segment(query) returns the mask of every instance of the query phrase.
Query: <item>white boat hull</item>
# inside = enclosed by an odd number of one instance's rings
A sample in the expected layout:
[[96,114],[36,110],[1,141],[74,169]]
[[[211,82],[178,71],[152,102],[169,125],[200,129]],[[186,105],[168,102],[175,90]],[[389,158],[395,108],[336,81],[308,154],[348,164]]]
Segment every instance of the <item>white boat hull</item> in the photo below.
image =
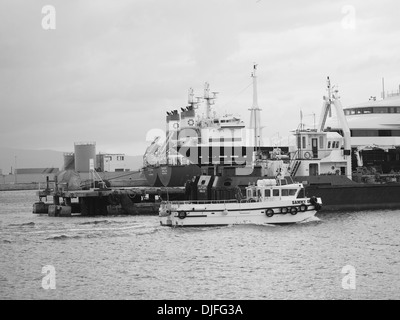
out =
[[[301,222],[310,218],[316,214],[317,210],[316,206],[310,203],[308,199],[300,200],[275,201],[267,202],[235,202],[215,203],[211,202],[205,203],[192,203],[188,202],[174,203],[163,203],[160,209],[160,224],[164,226],[181,227],[210,226],[217,226],[241,224],[284,224]],[[321,199],[318,199],[318,203],[321,204]]]

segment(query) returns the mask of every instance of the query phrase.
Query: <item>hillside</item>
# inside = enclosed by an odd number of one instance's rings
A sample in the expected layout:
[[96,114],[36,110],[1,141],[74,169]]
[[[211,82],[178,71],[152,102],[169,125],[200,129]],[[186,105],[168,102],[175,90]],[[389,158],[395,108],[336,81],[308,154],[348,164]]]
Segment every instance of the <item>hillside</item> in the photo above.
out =
[[[42,168],[53,167],[62,169],[64,160],[63,159],[63,152],[51,150],[31,150],[19,149],[0,147],[0,169],[4,175],[11,173],[15,166],[16,161],[16,168]],[[139,169],[142,165],[142,156],[125,156],[126,168],[133,170]]]

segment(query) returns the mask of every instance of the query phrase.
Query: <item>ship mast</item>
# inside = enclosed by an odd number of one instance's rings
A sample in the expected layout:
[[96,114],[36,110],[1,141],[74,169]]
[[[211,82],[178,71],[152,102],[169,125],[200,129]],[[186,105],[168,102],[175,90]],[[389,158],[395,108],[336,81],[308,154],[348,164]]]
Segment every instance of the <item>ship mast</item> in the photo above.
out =
[[213,105],[216,98],[216,96],[218,92],[212,92],[212,96],[210,96],[210,94],[209,83],[207,82],[206,81],[204,91],[204,95],[203,97],[206,102],[206,114],[205,116],[207,120],[209,120],[211,115],[211,105]]
[[190,106],[194,106],[195,102],[194,104],[194,92],[193,88],[189,88],[188,95],[188,102]]
[[253,79],[253,103],[252,108],[248,109],[251,111],[250,120],[250,129],[253,130],[254,136],[254,145],[255,149],[261,145],[261,133],[260,116],[260,112],[261,110],[258,105],[257,83],[257,79],[256,72],[257,64],[253,64],[253,71],[251,76]]

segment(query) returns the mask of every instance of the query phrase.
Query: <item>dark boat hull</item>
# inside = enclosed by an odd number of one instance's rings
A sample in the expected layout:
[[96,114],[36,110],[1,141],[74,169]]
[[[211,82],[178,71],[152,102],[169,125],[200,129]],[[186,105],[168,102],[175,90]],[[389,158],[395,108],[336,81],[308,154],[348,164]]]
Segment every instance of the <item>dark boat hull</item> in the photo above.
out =
[[[356,210],[383,209],[395,209],[400,208],[400,183],[372,184],[355,182],[345,176],[339,176],[334,175],[330,176],[318,176],[296,177],[293,180],[303,183],[307,197],[315,196],[322,199],[322,211]],[[256,183],[258,179],[268,178],[266,177],[242,176],[229,176],[225,177],[221,177],[215,177],[210,193],[215,200],[226,199],[234,199],[236,195],[235,187],[240,187],[243,196],[246,185]]]
[[322,198],[324,211],[351,210],[387,209],[400,208],[400,184],[396,183],[397,184],[363,184],[335,186],[321,185],[308,186],[305,188],[307,196],[311,195]]
[[158,175],[163,186],[168,187],[173,187],[184,186],[187,181],[192,179],[192,178],[201,174],[201,170],[199,166],[193,164],[189,165],[160,165]]
[[151,166],[143,168],[143,172],[146,179],[150,187],[161,187],[162,185],[159,175],[159,167],[149,167]]

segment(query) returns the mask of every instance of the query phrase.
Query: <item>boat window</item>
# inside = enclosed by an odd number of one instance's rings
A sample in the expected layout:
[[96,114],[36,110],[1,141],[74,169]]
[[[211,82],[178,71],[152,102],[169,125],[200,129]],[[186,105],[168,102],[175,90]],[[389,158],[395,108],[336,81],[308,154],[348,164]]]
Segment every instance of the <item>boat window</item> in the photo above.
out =
[[273,189],[273,196],[275,197],[279,196],[279,189]]
[[323,149],[324,145],[324,140],[322,136],[320,138],[319,136],[320,144],[320,149]]
[[289,190],[287,189],[282,189],[282,196],[288,196],[289,194]]
[[264,196],[266,197],[270,197],[271,195],[270,189],[266,189],[265,191],[264,189]]
[[366,107],[364,108],[359,108],[345,109],[344,111],[345,115],[363,114],[380,113],[400,113],[400,107]]
[[305,189],[303,188],[301,188],[297,196],[297,198],[305,198]]
[[306,137],[302,137],[302,148],[305,149],[306,147]]
[[257,197],[257,191],[255,188],[253,191],[253,197]]
[[373,112],[373,108],[371,107],[369,108],[365,108],[364,113],[368,114]]
[[259,188],[257,191],[257,195],[260,199],[262,197],[261,192],[261,191]]
[[331,147],[331,141],[328,141],[328,147],[326,148],[330,149]]
[[294,196],[296,194],[297,190],[295,189],[289,189],[289,196]]

